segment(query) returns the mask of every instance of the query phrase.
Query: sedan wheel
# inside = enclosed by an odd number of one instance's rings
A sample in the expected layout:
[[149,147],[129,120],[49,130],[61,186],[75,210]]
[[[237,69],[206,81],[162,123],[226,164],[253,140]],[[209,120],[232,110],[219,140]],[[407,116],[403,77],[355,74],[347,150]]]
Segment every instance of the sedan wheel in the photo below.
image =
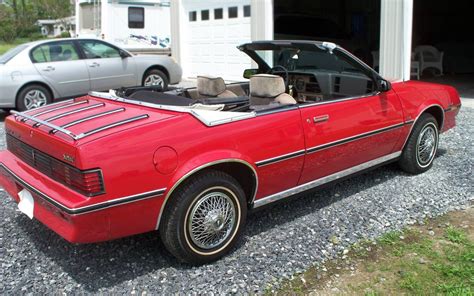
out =
[[228,252],[237,241],[246,220],[247,208],[245,194],[239,183],[231,176],[221,171],[207,170],[187,180],[180,185],[172,195],[164,210],[160,227],[160,235],[165,246],[169,252],[182,261],[194,264],[201,264],[211,262],[221,257]]
[[159,86],[163,87],[164,82],[162,78],[158,75],[154,74],[147,76],[146,80],[145,78],[144,86]]
[[24,104],[27,110],[33,109],[47,104],[47,97],[45,93],[40,90],[31,90],[25,95],[24,100]]
[[20,91],[17,96],[16,106],[18,110],[22,111],[29,110],[43,106],[52,102],[52,96],[49,90],[43,86],[38,84],[33,84],[27,86]]
[[161,87],[165,91],[168,87],[168,78],[166,74],[161,71],[157,69],[152,69],[148,71],[147,71],[143,78],[143,83],[142,81],[143,86],[148,87]]

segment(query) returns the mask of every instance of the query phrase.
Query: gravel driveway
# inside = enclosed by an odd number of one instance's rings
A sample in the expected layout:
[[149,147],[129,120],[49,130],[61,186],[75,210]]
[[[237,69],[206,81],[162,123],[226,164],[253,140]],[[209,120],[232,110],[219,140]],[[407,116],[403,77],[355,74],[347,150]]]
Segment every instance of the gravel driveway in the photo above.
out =
[[[71,245],[35,220],[30,220],[16,209],[16,204],[1,190],[0,195],[0,260],[1,264],[0,285],[0,294],[63,292],[86,293],[167,293],[174,292],[219,293],[228,292],[241,293],[262,291],[282,279],[336,254],[357,240],[377,237],[383,233],[421,220],[425,217],[439,215],[451,209],[462,207],[474,198],[473,162],[474,158],[474,109],[464,108],[458,118],[458,128],[442,135],[437,158],[432,169],[423,175],[412,176],[403,173],[394,165],[385,166],[317,192],[307,193],[291,201],[278,204],[252,215],[248,220],[248,225],[241,242],[231,254],[216,263],[200,267],[192,267],[177,263],[163,248],[155,233],[146,234],[106,243],[87,245]],[[0,123],[0,146],[4,149],[3,123]]]

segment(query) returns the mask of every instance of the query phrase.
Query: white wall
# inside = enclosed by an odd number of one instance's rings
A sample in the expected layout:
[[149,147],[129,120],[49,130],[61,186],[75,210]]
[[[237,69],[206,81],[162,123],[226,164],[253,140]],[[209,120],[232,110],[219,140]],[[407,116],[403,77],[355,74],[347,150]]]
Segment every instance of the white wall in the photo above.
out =
[[[250,27],[251,17],[244,17],[243,5],[250,5],[250,0],[230,0],[226,1],[216,0],[197,1],[193,0],[177,0],[172,2],[172,32],[179,35],[178,43],[172,43],[172,55],[178,59],[183,69],[183,77],[194,77],[205,74],[224,77],[229,80],[242,80],[243,70],[250,67],[250,59],[236,48],[240,44],[251,41]],[[238,7],[238,18],[228,18],[228,7]],[[215,19],[213,11],[217,9],[223,8],[223,19]],[[209,20],[201,21],[201,10],[209,10]],[[197,21],[189,22],[189,14],[192,10],[197,12]]]

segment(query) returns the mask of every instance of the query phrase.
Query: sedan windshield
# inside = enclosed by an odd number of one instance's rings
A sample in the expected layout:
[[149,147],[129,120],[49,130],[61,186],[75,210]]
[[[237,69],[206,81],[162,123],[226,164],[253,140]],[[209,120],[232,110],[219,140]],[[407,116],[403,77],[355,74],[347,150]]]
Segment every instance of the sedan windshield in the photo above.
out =
[[0,56],[0,64],[4,64],[6,63],[22,51],[29,46],[27,44],[23,44],[11,49],[4,54]]

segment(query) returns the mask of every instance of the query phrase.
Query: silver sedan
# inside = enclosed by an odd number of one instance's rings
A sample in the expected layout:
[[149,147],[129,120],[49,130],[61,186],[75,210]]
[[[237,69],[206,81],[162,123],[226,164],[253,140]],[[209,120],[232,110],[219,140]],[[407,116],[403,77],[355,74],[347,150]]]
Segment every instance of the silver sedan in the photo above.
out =
[[115,88],[135,86],[161,86],[165,88],[170,84],[179,83],[181,79],[182,69],[171,57],[154,55],[133,55],[127,51],[102,40],[92,39],[58,39],[39,41],[23,44],[12,49],[0,57],[0,108],[26,110],[38,107],[59,99],[68,98],[85,94],[92,90],[100,91]]

